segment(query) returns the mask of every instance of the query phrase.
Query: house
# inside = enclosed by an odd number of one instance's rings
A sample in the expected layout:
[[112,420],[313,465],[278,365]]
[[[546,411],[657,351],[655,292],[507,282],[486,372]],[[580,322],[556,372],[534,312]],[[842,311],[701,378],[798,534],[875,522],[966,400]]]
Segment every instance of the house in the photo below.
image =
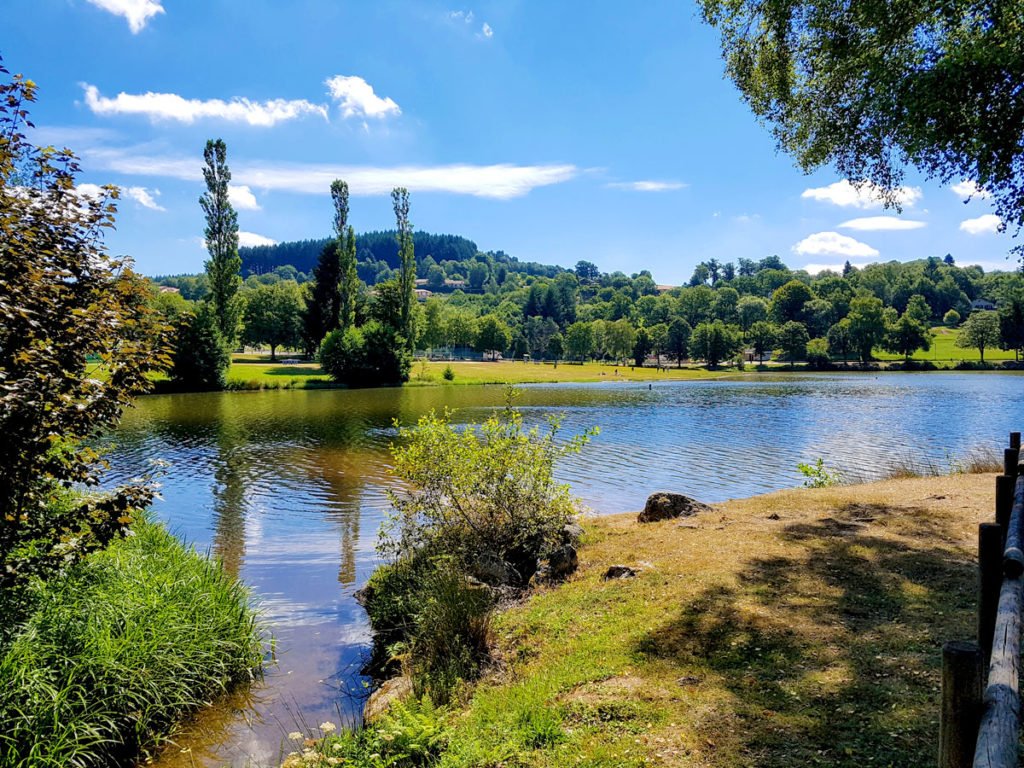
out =
[[992,302],[984,299],[976,299],[971,302],[971,311],[976,310],[991,311],[996,309],[996,305]]
[[159,294],[176,294],[180,293],[180,289],[176,287],[166,286],[159,286]]
[[418,288],[414,290],[416,298],[421,301],[424,301],[432,295],[432,291],[426,289]]
[[676,286],[666,285],[656,285],[656,288],[659,294],[663,294],[674,289]]

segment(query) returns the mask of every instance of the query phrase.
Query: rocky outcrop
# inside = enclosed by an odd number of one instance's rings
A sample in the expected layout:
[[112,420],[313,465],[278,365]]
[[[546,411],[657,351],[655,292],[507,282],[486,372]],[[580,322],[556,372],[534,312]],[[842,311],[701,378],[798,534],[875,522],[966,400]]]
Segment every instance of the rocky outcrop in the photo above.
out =
[[646,523],[681,517],[687,517],[702,512],[712,511],[711,507],[683,494],[660,492],[648,496],[644,510],[638,514],[638,523]]
[[570,544],[563,544],[550,552],[548,557],[540,562],[531,580],[531,584],[548,583],[563,580],[576,571],[578,567],[578,554],[576,548]]
[[365,705],[363,711],[363,723],[370,723],[377,719],[396,701],[403,701],[413,696],[413,685],[411,677],[403,676],[388,680],[372,693]]

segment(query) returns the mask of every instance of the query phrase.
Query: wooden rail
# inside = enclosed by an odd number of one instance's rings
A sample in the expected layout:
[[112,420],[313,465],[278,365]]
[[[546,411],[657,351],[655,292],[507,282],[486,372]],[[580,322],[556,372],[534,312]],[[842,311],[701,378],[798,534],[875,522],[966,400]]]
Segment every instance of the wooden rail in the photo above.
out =
[[977,643],[947,643],[943,649],[942,704],[939,739],[939,768],[1017,768],[1021,713],[1019,684],[1022,618],[1024,606],[1024,467],[1020,432],[1013,432],[1004,454],[1004,474],[996,480],[996,522],[979,525],[979,599]]

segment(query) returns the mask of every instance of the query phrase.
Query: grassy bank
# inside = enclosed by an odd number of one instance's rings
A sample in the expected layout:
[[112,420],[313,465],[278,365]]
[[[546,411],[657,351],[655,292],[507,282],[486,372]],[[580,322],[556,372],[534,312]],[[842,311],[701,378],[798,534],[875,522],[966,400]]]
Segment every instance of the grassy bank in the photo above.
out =
[[[434,756],[412,763],[448,766],[814,766],[918,766],[935,760],[942,642],[970,638],[974,632],[976,524],[990,516],[993,476],[960,474],[810,490],[792,490],[717,505],[712,513],[640,526],[632,514],[589,521],[578,573],[566,584],[542,591],[494,617],[498,661],[493,670],[445,717],[402,712],[394,720],[375,724],[355,738],[388,757],[391,743],[418,739],[423,719],[433,724]],[[637,578],[602,582],[601,576],[611,564],[638,566]],[[326,741],[326,756],[350,756],[357,741],[342,739],[338,748]],[[332,764],[312,749],[302,764]]]
[[143,521],[134,526],[135,534],[90,557],[44,585],[33,587],[29,616],[0,651],[0,765],[13,767],[104,766],[127,764],[172,731],[179,720],[237,682],[246,682],[261,666],[261,641],[245,588],[224,573],[218,564],[185,547],[161,526]]

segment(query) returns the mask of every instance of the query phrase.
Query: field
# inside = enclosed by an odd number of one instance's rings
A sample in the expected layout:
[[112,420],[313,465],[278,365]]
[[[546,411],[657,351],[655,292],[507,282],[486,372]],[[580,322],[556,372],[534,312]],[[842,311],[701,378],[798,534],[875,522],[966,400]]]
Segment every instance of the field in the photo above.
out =
[[[938,363],[953,363],[964,360],[971,361],[979,361],[980,357],[978,350],[973,348],[965,349],[954,347],[956,338],[959,334],[959,329],[953,329],[943,326],[934,326],[932,330],[933,339],[931,349],[927,351],[919,350],[911,358],[915,360],[926,360]],[[991,362],[1015,359],[1014,352],[1001,350],[997,347],[985,349],[985,362]],[[875,356],[880,360],[900,360],[903,356],[886,353],[878,350]]]

